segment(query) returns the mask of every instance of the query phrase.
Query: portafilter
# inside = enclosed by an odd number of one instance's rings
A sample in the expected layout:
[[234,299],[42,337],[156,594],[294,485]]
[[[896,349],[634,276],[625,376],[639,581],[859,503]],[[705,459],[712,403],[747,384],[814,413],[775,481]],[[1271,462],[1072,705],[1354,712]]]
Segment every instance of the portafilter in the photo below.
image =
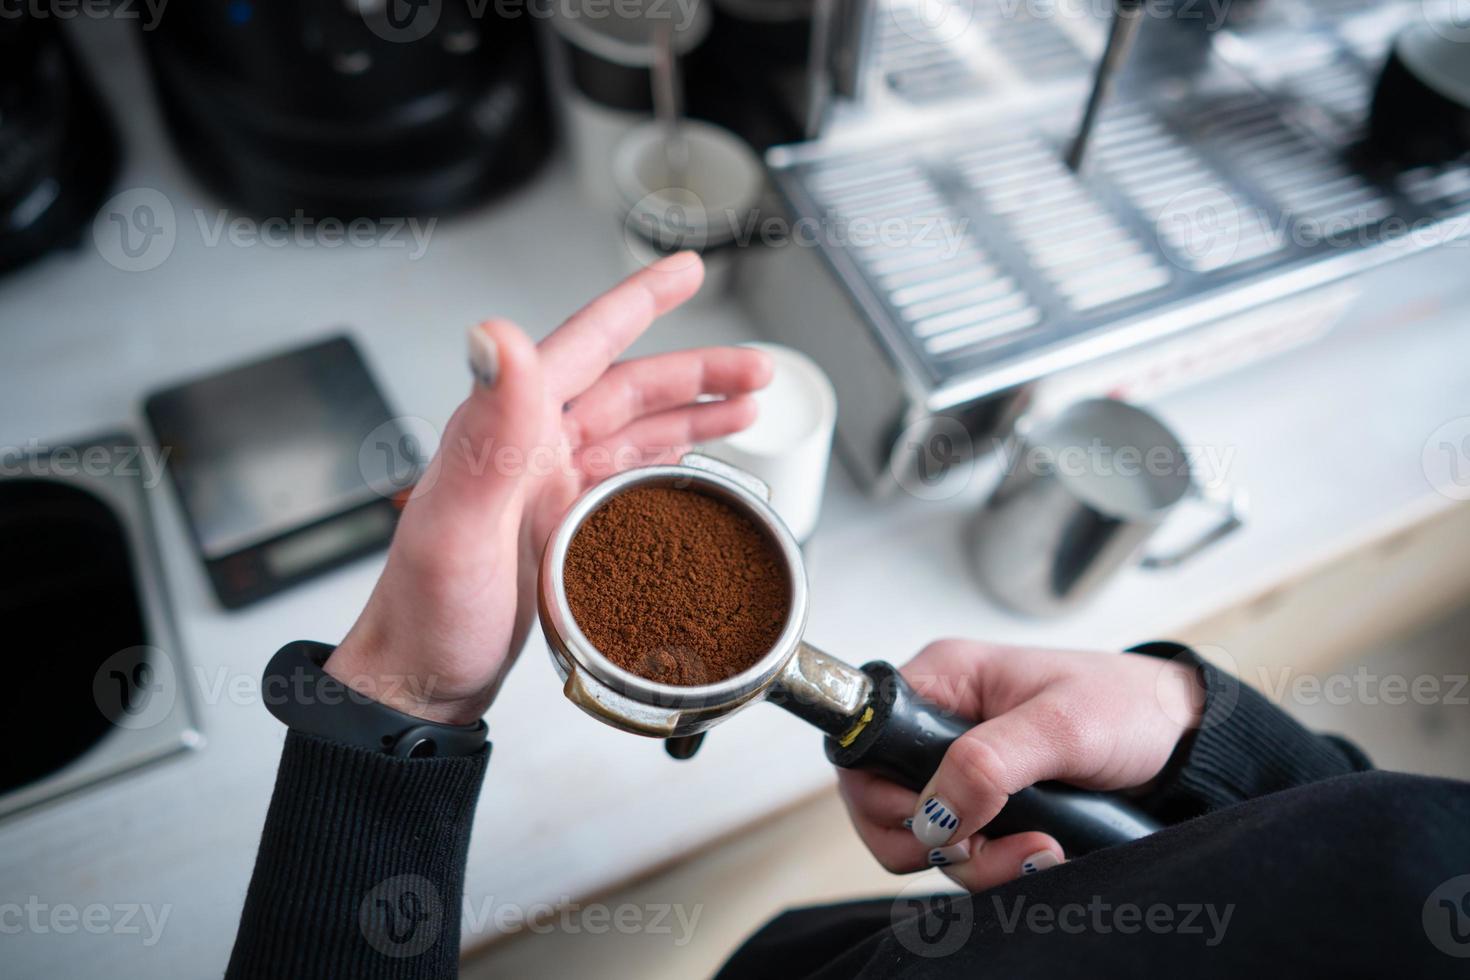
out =
[[[949,745],[973,726],[917,694],[890,663],[876,660],[858,669],[817,649],[803,639],[809,596],[802,554],[792,535],[769,505],[765,485],[743,471],[698,454],[688,454],[677,464],[629,469],[592,487],[574,503],[548,541],[540,570],[538,601],[540,620],[567,698],[600,721],[631,733],[667,739],[672,755],[691,756],[706,730],[738,710],[762,700],[777,704],[826,733],[826,755],[837,766],[871,771],[918,792],[937,769]],[[579,627],[565,595],[564,568],[570,545],[585,521],[613,497],[637,487],[667,487],[704,494],[726,504],[750,519],[784,557],[791,592],[789,611],[775,644],[756,664],[716,683],[686,686],[659,683],[621,668],[598,651]],[[1071,856],[1144,837],[1159,826],[1149,817],[1116,798],[1049,782],[1017,792],[983,832],[991,837],[1035,829],[1052,834]]]

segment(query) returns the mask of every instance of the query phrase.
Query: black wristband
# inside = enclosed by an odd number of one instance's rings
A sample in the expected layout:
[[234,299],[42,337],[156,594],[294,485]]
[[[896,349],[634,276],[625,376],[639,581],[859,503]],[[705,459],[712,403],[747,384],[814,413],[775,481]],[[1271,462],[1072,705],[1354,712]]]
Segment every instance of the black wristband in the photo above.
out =
[[1187,646],[1169,642],[1156,642],[1136,645],[1129,651],[1167,659],[1193,669],[1206,699],[1199,724],[1185,736],[1140,804],[1169,824],[1260,796],[1331,777],[1372,768],[1372,762],[1357,747],[1341,739],[1311,733],[1249,684],[1213,665]]
[[1215,696],[1220,689],[1220,680],[1225,677],[1237,684],[1233,677],[1221,673],[1189,646],[1175,641],[1160,640],[1140,643],[1128,648],[1125,652],[1139,654],[1174,662],[1191,670],[1204,696],[1204,703],[1200,721],[1184,733],[1162,769],[1152,782],[1152,788],[1142,796],[1155,812],[1168,795],[1178,776],[1188,763],[1192,750],[1201,730],[1222,720],[1221,712],[1227,717],[1235,702],[1235,696],[1223,701]]
[[321,668],[336,647],[312,641],[294,641],[281,648],[268,663],[262,679],[263,700],[272,714],[291,728],[342,743],[404,758],[473,756],[487,744],[487,726],[482,719],[471,725],[449,725],[411,716],[383,704],[341,682]]

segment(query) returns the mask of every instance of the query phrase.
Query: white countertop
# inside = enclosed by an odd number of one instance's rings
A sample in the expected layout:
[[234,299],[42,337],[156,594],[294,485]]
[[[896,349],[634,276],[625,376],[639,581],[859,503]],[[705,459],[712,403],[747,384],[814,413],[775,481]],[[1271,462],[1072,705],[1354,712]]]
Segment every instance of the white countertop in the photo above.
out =
[[[141,393],[169,381],[219,368],[346,327],[354,334],[397,410],[441,424],[468,389],[462,350],[464,325],[492,313],[513,317],[538,337],[622,272],[615,224],[577,201],[564,166],[555,164],[527,189],[465,218],[439,223],[423,258],[410,262],[405,249],[205,246],[193,209],[217,210],[164,149],[136,64],[123,59],[108,91],[137,107],[126,121],[134,146],[120,187],[158,188],[176,209],[178,236],[172,256],[151,273],[119,272],[89,246],[0,281],[0,447],[58,440],[138,422]],[[853,662],[883,657],[901,662],[927,640],[948,634],[1108,649],[1160,634],[1243,600],[1311,564],[1454,504],[1431,487],[1419,461],[1426,439],[1441,423],[1470,413],[1470,335],[1447,315],[1403,329],[1390,317],[1166,398],[1155,406],[1191,442],[1233,448],[1232,476],[1250,488],[1255,507],[1247,529],[1183,570],[1166,573],[1125,572],[1086,612],[1051,624],[1026,623],[992,608],[973,587],[958,544],[985,481],[947,502],[868,501],[836,467],[810,560],[812,643]],[[338,640],[363,604],[382,561],[369,559],[234,614],[218,607],[189,545],[173,495],[164,485],[150,492],[183,651],[206,743],[201,749],[0,824],[0,902],[168,906],[169,917],[155,946],[142,934],[22,932],[3,941],[7,976],[217,976],[227,959],[269,796],[283,730],[252,697],[211,696],[239,677],[253,684],[269,655],[288,639]],[[817,734],[775,708],[752,709],[714,731],[694,761],[673,763],[658,744],[609,730],[565,704],[538,635],[488,717],[496,748],[476,820],[468,877],[469,912],[466,943],[492,938],[496,907],[572,900],[675,859],[831,782]],[[661,322],[636,349],[641,352],[751,337],[753,328],[730,303],[704,303]]]

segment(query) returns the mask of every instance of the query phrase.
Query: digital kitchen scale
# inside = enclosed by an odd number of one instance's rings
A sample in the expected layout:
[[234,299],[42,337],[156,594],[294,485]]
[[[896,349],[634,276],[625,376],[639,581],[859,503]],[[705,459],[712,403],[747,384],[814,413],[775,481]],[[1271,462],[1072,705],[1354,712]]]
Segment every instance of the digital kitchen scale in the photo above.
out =
[[144,409],[216,593],[223,606],[236,609],[386,546],[393,533],[399,508],[395,501],[413,485],[422,470],[424,452],[396,420],[350,338],[340,336],[148,395]]

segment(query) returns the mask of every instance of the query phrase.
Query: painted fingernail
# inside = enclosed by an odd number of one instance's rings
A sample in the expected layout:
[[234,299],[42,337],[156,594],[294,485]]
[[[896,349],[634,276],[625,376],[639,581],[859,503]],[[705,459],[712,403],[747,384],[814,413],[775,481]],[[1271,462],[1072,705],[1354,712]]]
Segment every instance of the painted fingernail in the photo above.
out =
[[1055,866],[1061,863],[1056,854],[1049,850],[1043,850],[1029,856],[1022,862],[1021,871],[1022,875],[1031,875]]
[[961,862],[969,859],[969,841],[963,841],[957,844],[945,847],[932,849],[928,855],[928,864],[933,867],[939,867]]
[[912,830],[920,842],[931,847],[941,847],[949,841],[960,822],[959,816],[949,804],[940,797],[933,796],[926,799],[914,816]]
[[912,830],[914,825],[914,821],[913,817],[908,817],[903,821],[902,825],[903,829],[907,829]]
[[468,361],[471,372],[477,384],[489,388],[494,386],[498,378],[499,368],[498,350],[492,338],[479,325],[468,330]]

